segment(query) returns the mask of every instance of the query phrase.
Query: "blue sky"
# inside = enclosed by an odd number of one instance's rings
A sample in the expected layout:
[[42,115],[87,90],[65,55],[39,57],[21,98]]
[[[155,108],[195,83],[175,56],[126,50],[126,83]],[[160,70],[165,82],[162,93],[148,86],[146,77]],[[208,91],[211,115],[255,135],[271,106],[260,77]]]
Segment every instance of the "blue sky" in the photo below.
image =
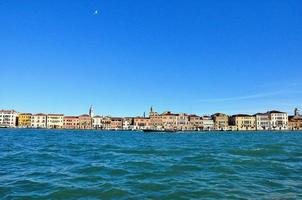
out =
[[[228,0],[154,0],[150,1],[132,0],[75,0],[71,1],[35,0],[20,1],[16,0],[1,0],[0,5],[0,69],[1,74],[0,101],[0,108],[17,110],[21,112],[34,112],[80,114],[87,112],[90,105],[94,105],[96,113],[115,116],[140,115],[152,105],[160,112],[167,110],[200,114],[208,114],[216,112],[235,113],[250,113],[275,109],[291,112],[295,106],[302,108],[302,2],[298,0]],[[98,9],[98,15],[93,13]]]

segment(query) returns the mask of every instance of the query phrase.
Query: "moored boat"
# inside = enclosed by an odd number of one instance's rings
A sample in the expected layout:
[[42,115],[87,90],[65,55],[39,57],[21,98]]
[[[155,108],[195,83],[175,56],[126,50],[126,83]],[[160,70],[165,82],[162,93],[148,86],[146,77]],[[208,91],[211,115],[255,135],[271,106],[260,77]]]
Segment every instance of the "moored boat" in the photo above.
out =
[[176,132],[176,130],[163,130],[149,129],[144,129],[143,132]]

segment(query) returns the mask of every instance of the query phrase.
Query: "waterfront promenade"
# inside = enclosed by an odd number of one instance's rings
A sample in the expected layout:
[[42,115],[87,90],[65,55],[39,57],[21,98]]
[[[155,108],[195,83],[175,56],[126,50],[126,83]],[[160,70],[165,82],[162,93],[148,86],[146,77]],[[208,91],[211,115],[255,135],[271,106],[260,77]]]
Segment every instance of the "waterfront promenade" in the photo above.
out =
[[79,116],[72,116],[61,114],[47,114],[41,113],[35,114],[18,112],[14,110],[0,110],[0,127],[5,128],[26,128],[49,129],[68,129],[91,130],[132,130],[155,131],[164,131],[168,132],[183,131],[267,131],[301,130],[302,130],[302,117],[298,108],[294,108],[294,115],[288,115],[288,113],[275,110],[252,114],[241,114],[229,115],[222,113],[216,113],[209,115],[201,115],[182,113],[173,113],[169,111],[158,113],[151,106],[148,116],[145,115],[133,117],[116,117],[100,115],[95,115],[92,105],[87,113]]

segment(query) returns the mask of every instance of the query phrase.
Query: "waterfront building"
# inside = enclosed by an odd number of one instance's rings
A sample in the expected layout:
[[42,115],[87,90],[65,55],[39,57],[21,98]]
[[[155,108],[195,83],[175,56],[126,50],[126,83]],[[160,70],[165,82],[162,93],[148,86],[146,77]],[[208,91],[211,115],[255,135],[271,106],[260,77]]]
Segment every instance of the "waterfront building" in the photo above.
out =
[[269,111],[268,113],[270,117],[270,129],[273,130],[287,130],[288,128],[288,114],[284,112],[276,111]]
[[92,119],[92,123],[93,129],[102,129],[102,116],[97,115],[96,117],[95,115]]
[[63,128],[64,115],[62,114],[48,114],[47,117],[47,128],[52,129],[59,129]]
[[302,130],[302,117],[289,116],[288,129],[291,130]]
[[255,113],[256,121],[256,129],[259,130],[269,130],[270,128],[270,117],[269,113],[257,113],[256,115]]
[[153,112],[153,108],[151,106],[149,114],[150,122],[151,129],[160,130],[164,129],[163,128],[163,125],[162,116],[158,113],[154,111]]
[[39,114],[33,114],[31,117],[31,127],[34,128],[46,128],[47,126],[46,127],[47,123],[47,115],[42,113],[37,113]]
[[85,114],[80,116],[79,117],[79,129],[92,129],[92,119],[89,115]]
[[30,113],[20,113],[18,116],[18,127],[25,128],[31,127],[31,120],[32,114]]
[[215,130],[228,130],[228,125],[229,119],[228,115],[221,113],[214,113],[216,114],[212,115],[213,121],[214,119]]
[[175,114],[169,111],[167,111],[162,114],[162,121],[164,129],[169,130],[176,130],[177,128],[177,118],[178,114]]
[[209,116],[203,116],[202,119],[202,129],[205,130],[214,130],[214,120]]
[[301,117],[300,112],[297,107],[296,109],[295,107],[294,114],[293,116],[289,116],[288,125],[288,129],[291,130],[302,130],[302,115]]
[[125,117],[123,120],[123,129],[126,130],[130,130],[134,129],[134,118],[132,117]]
[[111,129],[111,117],[107,116],[103,116],[101,120],[102,128],[100,129],[109,130]]
[[287,129],[292,130],[302,130],[302,120],[301,116],[300,118],[293,117],[295,116],[290,116],[289,119],[289,126],[288,124],[289,128]]
[[140,117],[135,117],[134,120],[134,129],[139,130],[151,129],[151,125],[150,118]]
[[110,129],[115,130],[121,130],[123,127],[123,118],[119,117],[111,117]]
[[244,114],[237,114],[239,115],[234,115],[230,117],[230,125],[233,125],[237,127],[237,130],[256,130],[256,120],[255,116]]
[[16,127],[17,123],[17,119],[18,113],[14,110],[0,110],[0,127]]
[[66,129],[79,129],[79,117],[77,116],[64,116],[63,123],[63,128]]
[[176,118],[176,129],[179,130],[183,130],[181,131],[188,130],[190,129],[189,122],[189,117],[188,115],[184,113],[181,113],[177,115]]
[[193,115],[189,115],[189,122],[191,130],[194,130],[199,131],[197,130],[202,130],[202,127],[203,121],[201,117],[194,114]]

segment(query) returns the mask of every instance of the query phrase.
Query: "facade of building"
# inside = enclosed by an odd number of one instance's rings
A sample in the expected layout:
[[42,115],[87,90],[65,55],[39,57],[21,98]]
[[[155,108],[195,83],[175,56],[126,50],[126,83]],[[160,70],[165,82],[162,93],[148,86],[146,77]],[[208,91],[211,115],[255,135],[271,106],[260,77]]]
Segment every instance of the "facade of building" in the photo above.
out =
[[268,113],[270,117],[270,129],[273,130],[287,130],[288,128],[288,114],[284,112],[276,111],[269,111]]
[[302,115],[301,117],[300,112],[297,107],[296,109],[295,107],[294,114],[293,116],[289,116],[288,125],[288,129],[291,130],[302,130]]
[[0,110],[0,127],[16,127],[17,123],[17,119],[18,113],[14,110]]
[[248,130],[256,130],[256,120],[255,116],[244,114],[237,114],[239,115],[235,115],[231,116],[230,121],[230,125],[233,125],[237,127],[237,130],[241,131]]
[[289,116],[288,129],[291,130],[302,130],[302,117]]
[[169,111],[165,112],[161,115],[162,117],[163,128],[167,130],[176,130],[177,128],[177,118],[178,114],[170,113],[172,112]]
[[184,113],[181,113],[177,115],[176,118],[176,129],[179,130],[183,131],[187,130],[191,130],[189,121],[189,117],[188,115]]
[[151,129],[151,122],[150,118],[140,117],[135,117],[134,120],[134,129],[137,130],[142,130]]
[[89,115],[85,114],[80,116],[79,117],[79,129],[92,129],[92,119]]
[[93,129],[102,129],[102,116],[97,115],[96,117],[95,115],[92,119],[92,123]]
[[103,116],[105,117],[102,117],[101,124],[102,122],[102,129],[106,130],[110,130],[111,128],[111,117],[107,116]]
[[201,117],[194,114],[193,115],[189,115],[189,122],[191,129],[192,130],[197,131],[202,130],[203,121]]
[[113,130],[122,130],[123,128],[123,118],[119,117],[112,117],[111,119],[110,128]]
[[63,128],[64,115],[62,114],[48,114],[47,117],[47,128],[52,129],[59,129]]
[[64,116],[63,123],[63,128],[66,129],[79,129],[79,120],[78,116]]
[[152,110],[154,109],[151,107],[149,115],[150,121],[151,125],[150,123],[151,129],[160,130],[164,129],[163,128],[163,125],[162,116],[158,113]]
[[20,113],[18,116],[18,127],[23,128],[27,128],[31,127],[31,118],[32,114],[30,113]]
[[123,130],[130,130],[134,129],[134,118],[132,117],[125,117],[123,120]]
[[211,131],[209,130],[214,130],[214,120],[209,116],[203,116],[202,119],[202,130]]
[[269,130],[271,125],[269,124],[271,123],[270,120],[270,115],[267,113],[257,113],[256,115],[255,113],[256,123],[256,129],[259,130]]
[[31,117],[31,127],[34,128],[47,128],[47,115],[42,113],[37,113],[39,114],[33,114]]
[[38,128],[47,128],[82,129],[86,129],[123,130],[147,129],[156,130],[177,130],[181,131],[192,130],[196,131],[199,130],[271,130],[302,130],[302,117],[299,110],[296,108],[293,116],[288,116],[288,113],[273,110],[265,113],[257,113],[253,115],[240,114],[229,117],[228,115],[221,113],[217,113],[210,116],[205,116],[201,117],[196,115],[189,115],[184,113],[174,114],[169,111],[159,114],[151,108],[149,113],[149,117],[145,117],[145,112],[143,117],[127,117],[123,118],[117,117],[95,116],[92,105],[89,109],[89,113],[81,116],[65,116],[62,114],[50,114],[46,115],[41,113],[37,114],[25,113],[19,113],[13,110],[0,110],[0,127],[16,127],[16,126],[25,128],[29,127]]
[[228,130],[228,125],[229,119],[228,115],[221,113],[215,113],[212,117],[214,121],[214,126],[215,130]]

